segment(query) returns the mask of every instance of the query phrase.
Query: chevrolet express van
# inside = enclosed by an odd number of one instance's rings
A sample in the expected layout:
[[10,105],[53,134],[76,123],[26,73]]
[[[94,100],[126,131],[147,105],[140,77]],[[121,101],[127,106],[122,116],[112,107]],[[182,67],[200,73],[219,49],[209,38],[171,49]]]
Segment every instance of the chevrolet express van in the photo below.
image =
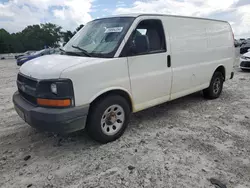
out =
[[102,143],[113,141],[121,136],[128,125],[130,114],[169,101],[203,90],[204,96],[209,99],[215,99],[219,97],[222,91],[224,81],[233,77],[233,66],[235,59],[234,37],[229,23],[224,21],[178,16],[147,14],[132,14],[98,19],[90,22],[75,35],[62,49],[61,54],[41,57],[30,61],[21,66],[17,79],[18,90],[13,96],[13,100],[16,111],[22,119],[35,128],[58,133],[68,133],[85,129],[92,138]]

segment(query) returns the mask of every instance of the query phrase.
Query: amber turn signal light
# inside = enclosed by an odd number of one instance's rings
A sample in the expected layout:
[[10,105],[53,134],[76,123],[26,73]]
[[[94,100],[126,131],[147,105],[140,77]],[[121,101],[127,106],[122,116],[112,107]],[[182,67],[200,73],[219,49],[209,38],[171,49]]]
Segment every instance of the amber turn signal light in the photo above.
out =
[[54,99],[44,99],[38,98],[37,100],[37,104],[41,106],[57,107],[69,107],[71,104],[71,100],[69,99],[56,100]]

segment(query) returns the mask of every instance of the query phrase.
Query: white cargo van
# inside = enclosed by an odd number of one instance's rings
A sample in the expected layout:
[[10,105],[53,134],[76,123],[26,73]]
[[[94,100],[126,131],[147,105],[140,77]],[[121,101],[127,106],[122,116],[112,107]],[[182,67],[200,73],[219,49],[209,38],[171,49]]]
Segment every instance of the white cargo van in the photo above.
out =
[[205,98],[214,99],[220,96],[223,86],[223,81],[233,78],[233,66],[235,59],[234,37],[230,25],[224,21],[177,16],[146,14],[138,14],[134,15],[127,15],[98,19],[90,22],[83,28],[63,47],[61,55],[53,55],[40,57],[24,64],[20,69],[17,79],[18,90],[13,96],[13,100],[17,113],[30,125],[42,130],[63,133],[68,133],[86,128],[90,136],[96,140],[103,143],[113,141],[121,136],[128,124],[131,112],[136,112],[198,91],[203,90]]

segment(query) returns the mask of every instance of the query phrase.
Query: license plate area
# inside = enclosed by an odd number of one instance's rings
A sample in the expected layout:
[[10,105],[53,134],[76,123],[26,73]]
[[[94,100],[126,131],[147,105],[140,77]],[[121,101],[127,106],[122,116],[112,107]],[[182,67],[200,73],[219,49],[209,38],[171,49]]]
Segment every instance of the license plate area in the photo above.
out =
[[15,109],[19,116],[25,121],[26,121],[24,112],[17,107],[15,105]]

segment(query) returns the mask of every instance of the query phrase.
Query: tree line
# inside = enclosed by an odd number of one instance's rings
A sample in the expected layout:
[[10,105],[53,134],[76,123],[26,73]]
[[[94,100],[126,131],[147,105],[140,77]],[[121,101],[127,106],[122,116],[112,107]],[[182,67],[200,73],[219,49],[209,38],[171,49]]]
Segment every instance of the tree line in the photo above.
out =
[[69,31],[62,31],[62,27],[51,23],[46,23],[44,24],[40,24],[32,25],[28,26],[20,32],[15,33],[11,33],[11,34],[4,29],[0,29],[0,54],[3,53],[15,53],[24,52],[30,50],[40,50],[45,48],[46,47],[58,47],[61,45],[59,44],[64,44],[70,40],[76,33],[78,31],[84,26],[82,25],[78,26],[74,32]]

